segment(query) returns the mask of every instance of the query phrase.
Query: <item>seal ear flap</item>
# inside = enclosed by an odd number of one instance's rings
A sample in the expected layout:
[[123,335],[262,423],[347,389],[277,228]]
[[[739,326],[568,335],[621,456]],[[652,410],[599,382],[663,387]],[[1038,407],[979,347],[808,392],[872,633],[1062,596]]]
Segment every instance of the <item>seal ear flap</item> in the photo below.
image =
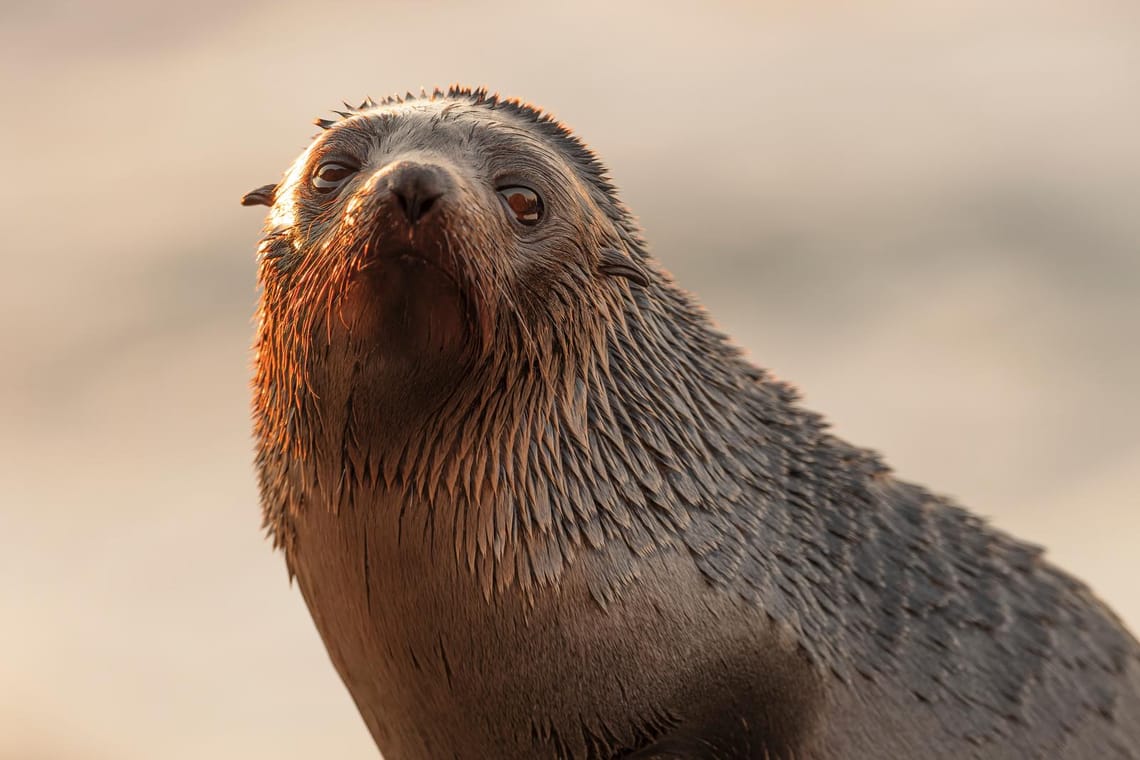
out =
[[646,271],[623,252],[613,248],[602,248],[599,253],[599,261],[598,269],[601,273],[612,276],[624,277],[640,287],[648,287],[650,280]]
[[245,194],[241,200],[241,205],[246,206],[264,205],[265,206],[273,206],[275,200],[276,184],[269,184],[257,188]]

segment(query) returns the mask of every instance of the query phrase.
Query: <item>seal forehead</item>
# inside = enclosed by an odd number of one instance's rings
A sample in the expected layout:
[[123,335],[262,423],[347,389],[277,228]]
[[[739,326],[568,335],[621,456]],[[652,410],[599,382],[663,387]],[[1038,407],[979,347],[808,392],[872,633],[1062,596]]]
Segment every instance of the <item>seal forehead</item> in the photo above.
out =
[[539,150],[548,157],[554,153],[569,164],[573,158],[559,150],[559,146],[547,138],[524,113],[456,100],[437,99],[382,104],[355,114],[335,126],[329,133],[330,140],[353,142],[363,139],[372,139],[373,146],[395,151],[400,149],[423,148],[462,145],[466,150],[477,153],[482,151]]

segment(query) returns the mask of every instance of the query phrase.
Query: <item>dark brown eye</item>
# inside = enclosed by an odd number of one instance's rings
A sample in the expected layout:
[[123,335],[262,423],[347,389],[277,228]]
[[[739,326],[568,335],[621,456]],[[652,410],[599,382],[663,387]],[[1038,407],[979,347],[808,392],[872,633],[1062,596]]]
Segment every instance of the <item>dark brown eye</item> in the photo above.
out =
[[342,161],[326,161],[319,166],[311,179],[311,184],[318,192],[325,193],[333,192],[341,186],[346,179],[356,172],[357,168]]
[[498,189],[498,193],[507,209],[519,223],[529,226],[533,226],[539,222],[543,213],[543,202],[536,192],[529,188],[521,186],[505,186]]

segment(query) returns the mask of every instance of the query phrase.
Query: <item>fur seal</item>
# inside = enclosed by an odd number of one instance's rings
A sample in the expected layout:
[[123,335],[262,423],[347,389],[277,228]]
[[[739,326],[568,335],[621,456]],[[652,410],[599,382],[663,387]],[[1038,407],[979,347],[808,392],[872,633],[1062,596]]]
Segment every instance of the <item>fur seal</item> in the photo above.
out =
[[278,183],[257,189],[242,202],[272,206],[258,256],[260,288],[252,407],[265,523],[297,582],[333,662],[386,759],[443,758],[1140,758],[1140,647],[1113,614],[1079,582],[1044,561],[1040,552],[918,486],[897,480],[876,455],[832,437],[820,417],[800,407],[794,391],[747,362],[652,257],[599,160],[564,125],[522,102],[457,87],[348,108],[329,122]]

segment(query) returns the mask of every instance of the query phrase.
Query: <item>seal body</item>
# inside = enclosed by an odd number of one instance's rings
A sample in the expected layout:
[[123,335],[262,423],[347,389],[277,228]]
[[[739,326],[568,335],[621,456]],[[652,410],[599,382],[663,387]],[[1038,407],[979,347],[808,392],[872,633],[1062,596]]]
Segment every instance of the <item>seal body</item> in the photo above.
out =
[[783,386],[743,360],[694,302],[656,265],[597,159],[562,126],[530,106],[455,87],[449,92],[361,105],[325,128],[279,183],[246,197],[273,207],[261,247],[254,418],[264,514],[329,652],[384,757],[727,758],[1140,758],[1140,646],[1084,585],[1043,561],[1040,551],[1006,536],[938,496],[895,479],[875,455],[841,442]]
[[[611,571],[608,563],[588,554],[561,578],[557,591],[533,595],[500,594],[486,601],[475,577],[451,572],[439,556],[451,548],[397,539],[399,527],[379,514],[346,520],[314,510],[299,525],[298,579],[333,659],[385,757],[616,757],[653,745],[685,728],[685,739],[676,748],[715,750],[718,741],[734,751],[777,737],[799,736],[806,730],[822,694],[819,677],[789,631],[774,624],[757,607],[729,595],[704,595],[704,580],[696,569],[652,557],[640,570],[636,591],[603,608],[590,596],[590,583]],[[302,560],[310,535],[321,560]]]

